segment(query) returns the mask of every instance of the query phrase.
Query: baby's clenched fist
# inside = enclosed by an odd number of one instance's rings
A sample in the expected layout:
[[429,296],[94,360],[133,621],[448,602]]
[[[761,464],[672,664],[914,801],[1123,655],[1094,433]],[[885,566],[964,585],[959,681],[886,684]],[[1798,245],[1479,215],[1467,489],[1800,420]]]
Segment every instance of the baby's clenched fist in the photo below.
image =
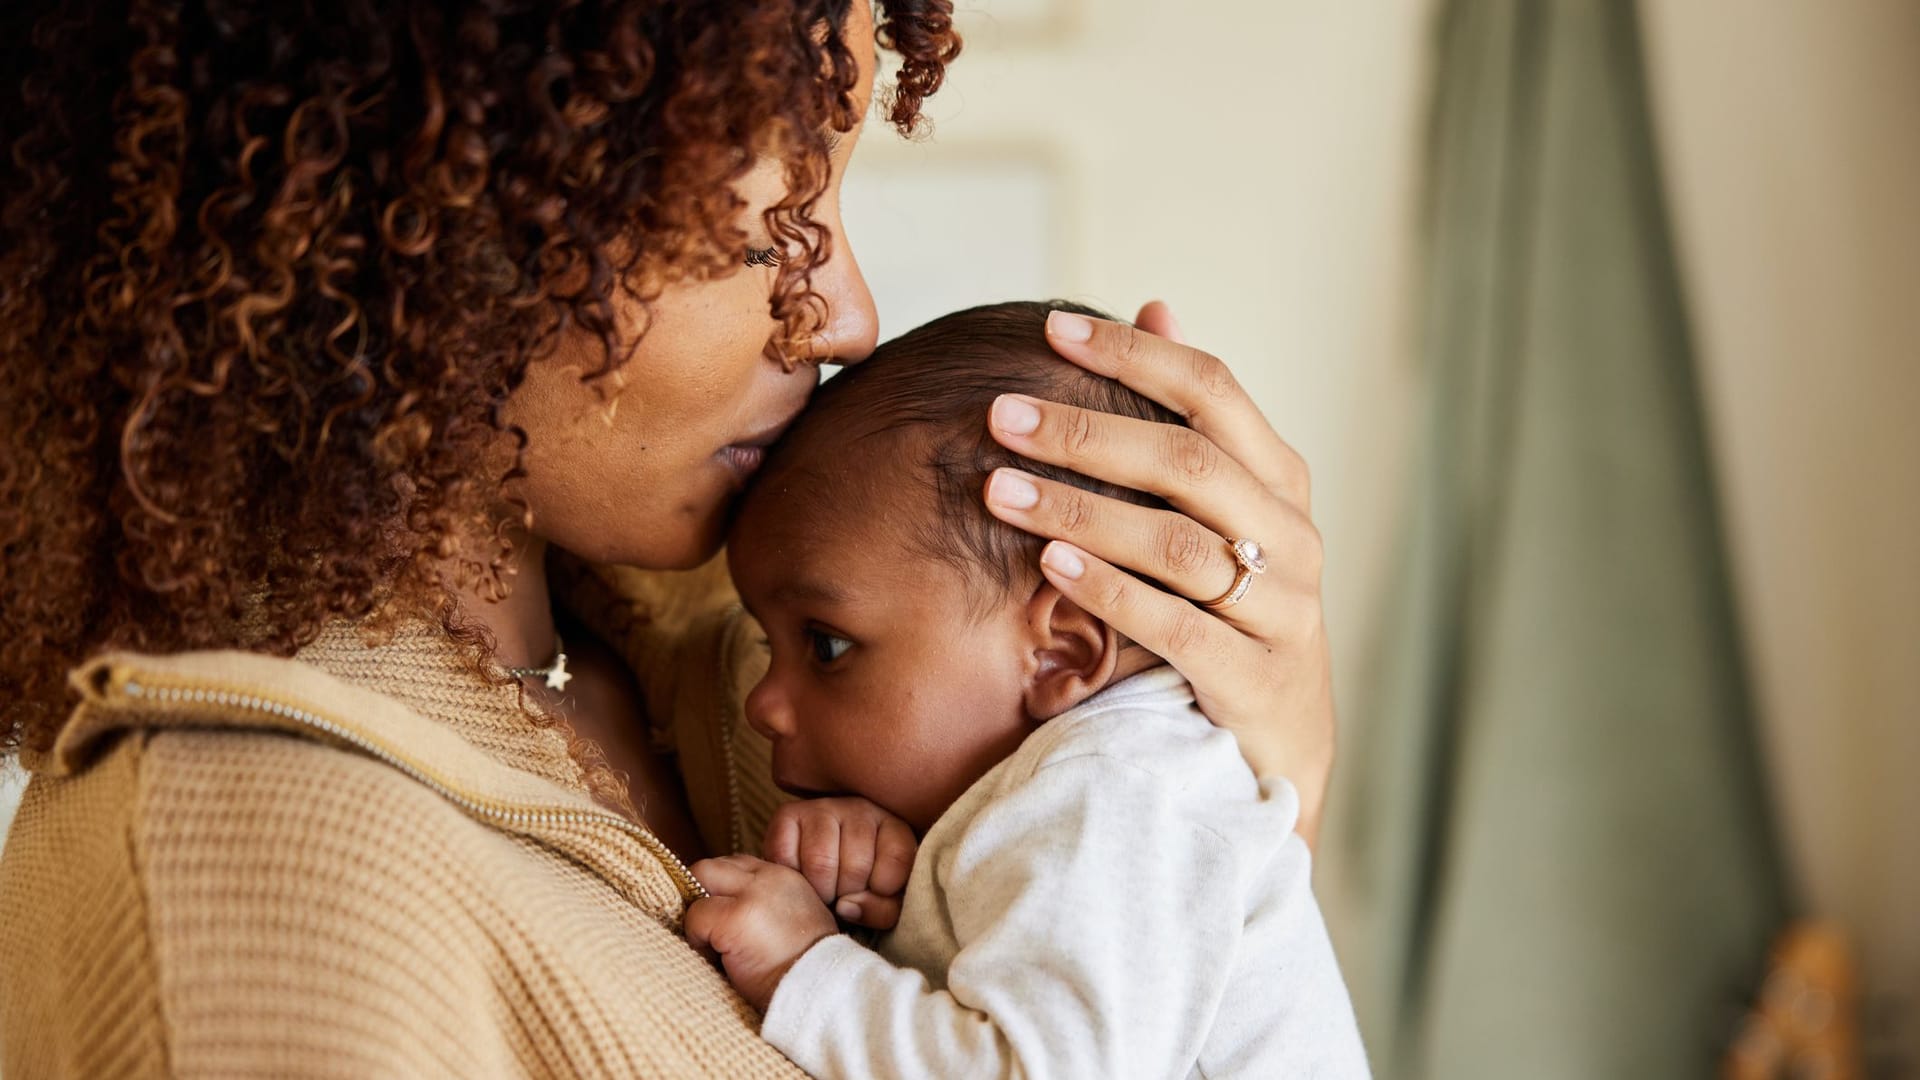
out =
[[686,937],[696,946],[707,946],[719,953],[728,978],[745,1000],[764,1013],[782,976],[812,945],[839,931],[833,917],[804,877],[795,870],[742,854],[700,861],[690,868],[710,895],[688,907],[685,922]]
[[832,907],[843,920],[878,930],[890,930],[897,922],[901,907],[901,895],[907,883],[918,847],[912,828],[903,820],[862,797],[846,796],[795,801],[780,806],[770,821],[762,850],[768,860],[801,872],[821,901]]

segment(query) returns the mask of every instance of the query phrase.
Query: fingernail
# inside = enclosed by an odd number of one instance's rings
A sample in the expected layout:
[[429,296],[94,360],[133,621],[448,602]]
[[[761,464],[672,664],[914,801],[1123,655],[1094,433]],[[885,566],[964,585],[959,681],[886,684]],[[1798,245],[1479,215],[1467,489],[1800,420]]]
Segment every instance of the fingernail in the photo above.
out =
[[1042,563],[1063,577],[1076,580],[1084,574],[1085,564],[1078,552],[1071,546],[1059,541],[1048,543],[1042,554]]
[[1184,327],[1168,305],[1166,315],[1166,326],[1171,340],[1185,343]]
[[1032,403],[1016,395],[1003,395],[996,399],[991,411],[991,415],[994,425],[1005,433],[1016,435],[1027,435],[1035,431],[1040,424],[1040,413]]
[[858,919],[861,913],[860,905],[849,899],[840,899],[835,906],[835,912],[842,920],[853,921]]
[[1030,509],[1039,502],[1039,492],[1036,486],[1023,475],[1007,469],[999,469],[993,474],[988,485],[988,501],[1005,508],[1019,510]]
[[1092,321],[1087,318],[1074,313],[1056,310],[1049,314],[1046,326],[1047,334],[1058,340],[1071,343],[1083,343],[1089,341],[1093,331]]

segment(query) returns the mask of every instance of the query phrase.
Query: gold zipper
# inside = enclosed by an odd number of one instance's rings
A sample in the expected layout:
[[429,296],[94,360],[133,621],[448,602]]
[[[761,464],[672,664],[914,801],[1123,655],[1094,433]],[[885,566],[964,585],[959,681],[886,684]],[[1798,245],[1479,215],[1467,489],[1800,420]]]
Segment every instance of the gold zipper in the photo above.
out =
[[561,809],[548,806],[506,804],[480,798],[456,788],[410,760],[352,728],[310,710],[263,696],[217,688],[154,684],[131,675],[114,681],[127,696],[164,705],[207,705],[255,711],[286,719],[349,745],[390,766],[472,814],[509,826],[540,825],[597,826],[619,832],[637,841],[663,864],[686,902],[707,898],[707,894],[682,861],[647,828],[615,814],[587,809]]

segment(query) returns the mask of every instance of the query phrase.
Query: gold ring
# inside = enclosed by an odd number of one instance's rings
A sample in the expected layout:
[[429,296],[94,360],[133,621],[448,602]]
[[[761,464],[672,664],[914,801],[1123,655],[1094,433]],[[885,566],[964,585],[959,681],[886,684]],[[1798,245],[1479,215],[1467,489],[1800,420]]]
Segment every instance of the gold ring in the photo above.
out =
[[1239,603],[1249,593],[1254,576],[1266,572],[1268,566],[1260,544],[1250,539],[1223,537],[1229,547],[1237,566],[1236,576],[1228,590],[1219,597],[1200,606],[1213,612],[1223,610]]

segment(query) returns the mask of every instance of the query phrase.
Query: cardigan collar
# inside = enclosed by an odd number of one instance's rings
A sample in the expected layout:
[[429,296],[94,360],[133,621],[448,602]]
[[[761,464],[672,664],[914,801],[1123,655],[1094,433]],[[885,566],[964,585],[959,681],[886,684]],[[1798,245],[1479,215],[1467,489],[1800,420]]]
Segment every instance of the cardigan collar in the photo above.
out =
[[569,752],[569,737],[564,726],[534,705],[517,682],[491,685],[476,677],[462,651],[437,628],[416,623],[400,628],[384,641],[370,642],[352,625],[336,624],[293,657],[345,682],[378,691],[450,731],[501,764],[539,776],[572,790],[586,791],[584,773]]

